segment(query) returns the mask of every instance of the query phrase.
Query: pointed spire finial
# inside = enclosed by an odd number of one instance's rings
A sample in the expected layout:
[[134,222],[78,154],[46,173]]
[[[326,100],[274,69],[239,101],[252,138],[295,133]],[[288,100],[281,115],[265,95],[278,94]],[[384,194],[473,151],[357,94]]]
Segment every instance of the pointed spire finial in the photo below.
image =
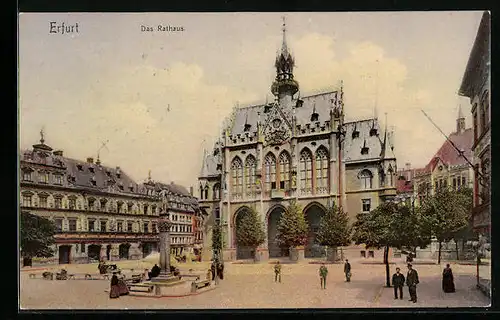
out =
[[152,180],[151,177],[151,170],[149,170],[148,173],[148,181],[150,182]]

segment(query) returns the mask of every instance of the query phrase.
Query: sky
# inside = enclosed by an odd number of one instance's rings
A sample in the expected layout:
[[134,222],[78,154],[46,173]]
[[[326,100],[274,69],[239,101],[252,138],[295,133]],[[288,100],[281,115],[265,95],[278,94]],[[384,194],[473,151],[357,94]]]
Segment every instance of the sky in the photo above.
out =
[[[150,169],[153,180],[178,183],[187,187],[195,185],[201,168],[203,151],[212,147],[224,119],[236,107],[273,100],[270,87],[275,76],[274,61],[282,39],[282,17],[286,16],[287,42],[296,61],[295,78],[299,83],[302,96],[337,89],[340,79],[344,82],[346,120],[365,119],[375,115],[395,133],[395,152],[399,168],[410,162],[412,167],[422,167],[429,161],[445,139],[422,113],[422,108],[445,133],[455,131],[458,106],[462,105],[467,127],[471,127],[470,102],[457,94],[482,15],[480,11],[451,12],[305,13],[139,13],[19,14],[19,143],[21,149],[27,149],[40,140],[40,129],[44,131],[45,143],[64,152],[65,156],[77,159],[95,158],[103,142],[108,142],[98,153],[103,165],[114,167],[118,166],[138,182],[145,181]],[[78,25],[78,33],[50,33],[50,22]],[[157,32],[157,25],[182,27],[183,31]],[[154,32],[142,31],[141,25],[155,28]]]

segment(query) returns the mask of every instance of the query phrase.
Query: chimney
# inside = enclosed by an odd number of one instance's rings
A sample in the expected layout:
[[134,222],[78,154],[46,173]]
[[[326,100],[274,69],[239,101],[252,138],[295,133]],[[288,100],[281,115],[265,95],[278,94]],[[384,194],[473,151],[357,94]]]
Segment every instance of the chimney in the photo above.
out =
[[194,194],[193,186],[190,186],[190,195],[193,196]]
[[93,164],[94,160],[92,157],[88,157],[87,160],[88,163]]
[[56,156],[58,156],[62,157],[63,155],[63,151],[61,150],[57,150],[52,153]]

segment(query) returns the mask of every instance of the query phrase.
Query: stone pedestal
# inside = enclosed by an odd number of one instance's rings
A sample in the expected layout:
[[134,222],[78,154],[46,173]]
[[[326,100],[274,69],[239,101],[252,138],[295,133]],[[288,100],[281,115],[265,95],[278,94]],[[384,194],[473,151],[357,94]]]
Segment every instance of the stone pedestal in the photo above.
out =
[[326,260],[329,262],[334,262],[338,260],[337,248],[335,247],[328,247],[326,250]]
[[290,248],[290,260],[296,262],[300,262],[304,260],[304,253],[305,249],[303,246],[299,246],[299,247]]
[[264,262],[268,260],[269,260],[269,252],[267,248],[258,248],[257,247],[256,252],[254,259],[255,262]]

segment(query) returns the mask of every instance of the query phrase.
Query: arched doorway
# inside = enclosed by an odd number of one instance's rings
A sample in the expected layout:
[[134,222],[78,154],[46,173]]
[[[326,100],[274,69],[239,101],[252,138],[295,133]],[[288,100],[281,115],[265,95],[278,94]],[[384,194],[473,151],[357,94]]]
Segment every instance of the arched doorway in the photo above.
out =
[[88,251],[87,249],[88,254],[88,258],[91,260],[95,260],[99,261],[100,259],[101,245],[98,245],[92,244],[88,246]]
[[274,258],[280,257],[289,256],[289,248],[284,247],[279,245],[278,241],[276,239],[278,232],[278,224],[280,219],[282,215],[285,211],[284,207],[279,206],[272,209],[268,216],[268,243],[269,257]]
[[321,219],[325,213],[324,208],[318,204],[313,204],[305,208],[304,212],[307,222],[309,226],[309,232],[308,236],[307,243],[304,254],[306,258],[316,258],[325,256],[324,248],[316,242],[316,236],[319,229]]
[[249,209],[245,207],[243,207],[236,212],[235,217],[235,237],[234,237],[236,245],[236,258],[239,259],[251,259],[255,256],[253,254],[255,249],[255,248],[244,246],[238,245],[237,232],[238,229],[241,225],[241,220],[244,215],[248,213]]
[[108,246],[107,244],[106,251],[106,260],[109,261],[110,261],[110,255],[112,247],[110,244]]
[[124,243],[126,244],[120,244],[119,247],[119,258],[122,259],[129,259],[129,250],[131,245],[128,243]]
[[71,245],[60,245],[58,251],[59,249],[59,264],[69,264],[70,262]]

